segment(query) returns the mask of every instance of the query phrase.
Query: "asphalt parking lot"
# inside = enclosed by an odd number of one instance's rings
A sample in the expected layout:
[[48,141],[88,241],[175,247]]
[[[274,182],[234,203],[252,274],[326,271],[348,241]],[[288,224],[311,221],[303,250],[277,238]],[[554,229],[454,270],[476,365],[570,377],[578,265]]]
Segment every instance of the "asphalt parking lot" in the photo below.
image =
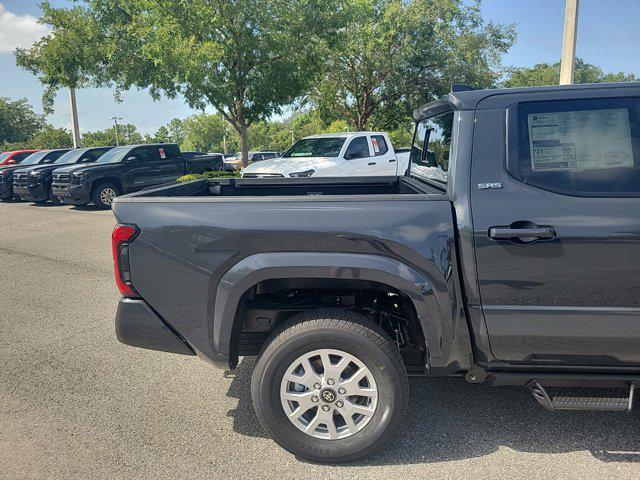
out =
[[238,478],[389,479],[415,478],[434,479],[510,478],[543,479],[640,479],[640,403],[632,414],[547,413],[538,407],[525,389],[470,386],[458,379],[412,380],[409,418],[398,440],[379,455],[354,465],[327,466],[301,462],[268,439],[256,420],[250,401],[249,382],[253,361],[244,359],[232,378],[196,358],[140,350],[119,344],[114,336],[113,321],[118,295],[111,276],[110,235],[114,222],[111,212],[65,206],[38,207],[23,203],[0,203],[0,478],[26,478],[147,478],[234,479]]

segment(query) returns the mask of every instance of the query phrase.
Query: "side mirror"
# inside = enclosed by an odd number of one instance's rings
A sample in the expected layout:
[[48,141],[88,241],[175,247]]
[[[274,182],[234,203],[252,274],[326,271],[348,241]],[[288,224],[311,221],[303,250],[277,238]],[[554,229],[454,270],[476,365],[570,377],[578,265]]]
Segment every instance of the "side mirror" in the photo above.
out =
[[138,161],[140,159],[136,156],[130,156],[125,159],[126,163],[129,163]]
[[8,165],[12,165],[18,163],[13,159],[11,159],[7,161],[6,164]]
[[347,160],[356,159],[354,158],[359,158],[359,154],[356,152],[351,152],[346,154],[345,155],[345,159]]

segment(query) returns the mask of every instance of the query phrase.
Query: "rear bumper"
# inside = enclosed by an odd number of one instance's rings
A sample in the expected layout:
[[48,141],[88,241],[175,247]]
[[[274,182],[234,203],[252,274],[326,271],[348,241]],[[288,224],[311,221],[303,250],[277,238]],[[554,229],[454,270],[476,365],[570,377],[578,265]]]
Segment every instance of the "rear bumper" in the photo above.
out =
[[194,355],[196,354],[179,334],[159,317],[143,299],[137,299],[121,298],[117,310],[115,324],[116,336],[120,342],[132,346],[142,348],[186,355]]

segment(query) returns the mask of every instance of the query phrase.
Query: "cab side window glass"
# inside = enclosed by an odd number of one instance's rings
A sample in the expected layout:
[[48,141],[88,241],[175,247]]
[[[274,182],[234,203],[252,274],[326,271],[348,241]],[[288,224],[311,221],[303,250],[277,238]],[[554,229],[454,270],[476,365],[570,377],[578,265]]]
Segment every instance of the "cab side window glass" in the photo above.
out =
[[139,162],[145,163],[150,162],[155,160],[154,149],[147,147],[143,147],[135,150],[131,153],[131,156],[136,156]]
[[640,193],[640,167],[639,163],[640,139],[640,102],[636,99],[623,98],[522,103],[518,109],[518,122],[519,149],[517,162],[510,162],[509,172],[518,180],[536,187],[569,195],[592,196],[633,196]]
[[375,156],[382,156],[388,152],[388,147],[386,142],[384,136],[380,135],[373,135],[371,138]]
[[450,153],[452,143],[453,121],[454,115],[452,111],[425,119],[417,125],[412,148],[410,154],[411,165],[410,170],[411,175],[427,180],[443,183],[447,183]]
[[367,139],[364,135],[353,139],[349,145],[345,154],[346,160],[353,159],[369,157],[369,147]]

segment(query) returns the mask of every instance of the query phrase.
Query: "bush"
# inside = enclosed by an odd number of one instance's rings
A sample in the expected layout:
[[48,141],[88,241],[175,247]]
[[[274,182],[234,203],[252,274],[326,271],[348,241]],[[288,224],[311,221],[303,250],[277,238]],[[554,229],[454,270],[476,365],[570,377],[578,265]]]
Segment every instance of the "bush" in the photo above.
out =
[[220,171],[209,171],[201,174],[188,174],[181,177],[176,180],[180,182],[185,182],[194,180],[212,178],[240,178],[240,172]]

